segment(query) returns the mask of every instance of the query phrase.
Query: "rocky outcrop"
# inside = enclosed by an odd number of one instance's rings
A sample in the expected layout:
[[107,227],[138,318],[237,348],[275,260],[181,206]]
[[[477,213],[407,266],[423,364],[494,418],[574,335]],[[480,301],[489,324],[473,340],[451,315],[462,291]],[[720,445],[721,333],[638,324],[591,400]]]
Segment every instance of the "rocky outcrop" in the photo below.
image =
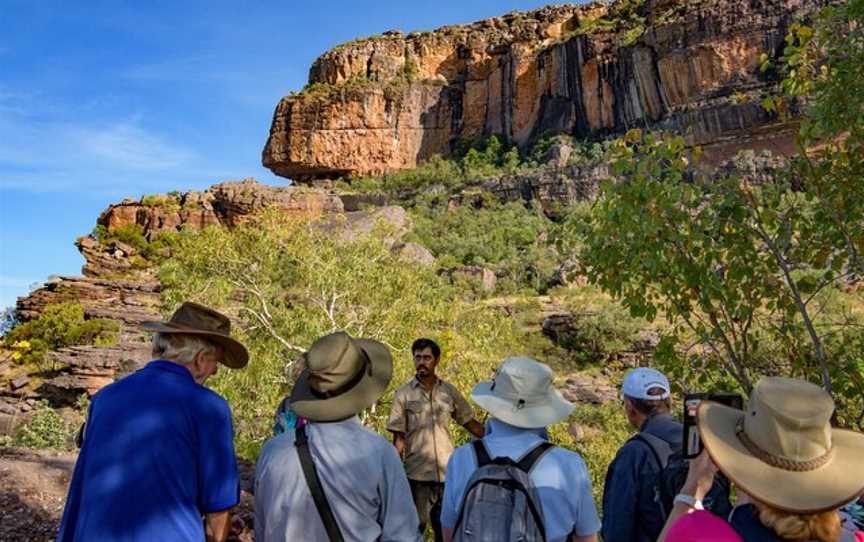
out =
[[[138,247],[114,238],[119,232],[133,230],[148,250],[161,234],[188,229],[197,230],[208,226],[235,227],[255,213],[269,207],[288,214],[320,219],[322,227],[339,237],[350,240],[379,227],[386,229],[386,240],[397,252],[396,245],[414,225],[404,208],[393,206],[350,211],[379,201],[376,197],[359,196],[340,196],[333,192],[299,187],[267,186],[247,178],[243,181],[217,184],[204,191],[142,197],[139,201],[128,199],[107,208],[97,220],[99,237],[92,235],[79,238],[76,244],[85,258],[84,277],[55,277],[29,295],[18,299],[15,313],[20,322],[38,318],[47,305],[70,302],[82,304],[85,319],[103,318],[118,322],[117,343],[110,345],[81,345],[66,347],[46,355],[56,370],[45,372],[19,385],[20,374],[5,362],[0,371],[0,418],[0,430],[10,430],[12,424],[31,409],[36,398],[47,398],[56,406],[72,404],[83,393],[92,394],[118,377],[133,371],[150,359],[149,335],[138,328],[143,321],[160,319],[160,285],[154,274],[154,262],[146,260]],[[408,258],[425,258],[419,247],[402,245],[399,253]],[[158,256],[170,258],[170,252]]]
[[630,25],[611,19],[602,5],[556,5],[527,13],[514,13],[463,26],[444,27],[433,32],[403,34],[396,32],[344,45],[322,55],[311,68],[306,90],[283,98],[276,108],[262,163],[274,173],[300,181],[357,174],[363,175],[410,168],[434,154],[450,155],[458,140],[497,134],[524,147],[544,132],[567,132],[583,138],[598,138],[634,127],[664,128],[686,135],[691,142],[705,145],[710,160],[721,161],[743,147],[791,151],[793,125],[779,123],[760,106],[760,97],[776,85],[776,75],[759,71],[760,54],[775,58],[781,53],[787,26],[796,16],[809,14],[822,4],[822,0],[715,0],[645,0]]
[[109,231],[134,224],[140,227],[148,240],[163,232],[175,232],[185,228],[197,230],[213,225],[233,227],[242,222],[246,217],[267,207],[275,207],[286,213],[316,218],[326,214],[343,212],[344,208],[341,197],[333,193],[289,186],[274,186],[262,184],[250,177],[241,181],[226,182],[214,185],[206,190],[144,197],[139,200],[127,199],[118,204],[111,205],[98,217],[97,224]]

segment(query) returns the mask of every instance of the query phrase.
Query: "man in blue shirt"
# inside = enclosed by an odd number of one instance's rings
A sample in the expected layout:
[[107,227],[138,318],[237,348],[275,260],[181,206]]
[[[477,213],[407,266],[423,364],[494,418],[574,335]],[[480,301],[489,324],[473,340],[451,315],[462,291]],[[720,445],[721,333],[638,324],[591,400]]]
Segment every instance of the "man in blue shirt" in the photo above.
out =
[[225,541],[230,527],[230,509],[239,502],[239,478],[233,444],[233,429],[230,409],[225,399],[202,385],[206,379],[216,373],[218,362],[232,368],[243,368],[249,360],[245,347],[230,337],[230,321],[220,313],[193,303],[184,303],[168,322],[146,322],[141,327],[154,332],[153,355],[157,358],[142,369],[100,390],[92,399],[82,446],[74,471],[58,536],[57,542],[110,541],[148,542],[156,540],[185,541]]

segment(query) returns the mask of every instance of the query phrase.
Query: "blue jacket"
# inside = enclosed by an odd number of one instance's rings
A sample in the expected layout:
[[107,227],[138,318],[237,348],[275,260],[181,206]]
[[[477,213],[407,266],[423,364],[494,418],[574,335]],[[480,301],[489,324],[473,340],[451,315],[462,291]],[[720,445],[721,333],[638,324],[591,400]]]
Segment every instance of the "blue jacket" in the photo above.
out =
[[[621,448],[608,469],[604,487],[603,502],[602,535],[604,542],[655,542],[666,520],[660,504],[655,501],[653,492],[649,493],[642,482],[645,476],[659,474],[660,467],[648,445],[643,441],[631,439]],[[656,436],[669,443],[672,449],[676,450],[682,447],[682,425],[669,414],[662,414],[651,417],[643,423],[640,431]]]

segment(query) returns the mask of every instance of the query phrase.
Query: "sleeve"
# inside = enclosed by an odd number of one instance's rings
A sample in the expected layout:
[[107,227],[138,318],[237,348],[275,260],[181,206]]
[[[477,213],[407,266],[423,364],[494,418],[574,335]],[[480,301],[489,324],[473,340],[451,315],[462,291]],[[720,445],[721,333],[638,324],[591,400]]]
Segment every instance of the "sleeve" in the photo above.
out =
[[575,503],[575,508],[573,512],[574,522],[573,531],[577,536],[582,537],[593,535],[600,531],[601,525],[593,496],[592,486],[587,467],[580,457],[580,469],[573,469],[579,478],[573,482],[577,490],[578,499]]
[[602,524],[602,535],[604,542],[630,542],[635,539],[636,527],[635,523],[638,493],[636,467],[635,448],[625,444],[609,467],[605,481],[602,508],[603,515]]
[[[67,495],[66,501],[58,533],[56,539],[57,542],[71,542],[75,539],[77,527],[77,522],[80,511],[83,471],[87,461],[88,451],[91,441],[85,438],[75,464]],[[90,403],[86,420],[89,422],[92,418],[93,409],[96,402],[97,394]],[[85,432],[90,431],[85,424]]]
[[386,442],[382,452],[383,466],[383,481],[379,489],[381,504],[379,511],[378,522],[382,527],[381,542],[423,542],[419,530],[419,521],[407,478],[396,450]]
[[230,408],[225,400],[220,397],[211,401],[198,420],[198,466],[199,508],[203,513],[218,512],[235,506],[239,501],[239,475],[233,443],[233,427]]
[[454,408],[453,417],[459,425],[463,425],[470,421],[474,416],[474,412],[471,406],[461,393],[452,385],[449,388],[453,400]]
[[404,393],[400,393],[398,389],[394,394],[393,400],[386,429],[391,432],[399,432],[404,433],[406,432],[405,403]]
[[457,521],[460,507],[467,478],[463,468],[460,468],[460,461],[458,458],[463,450],[463,448],[458,448],[451,456],[448,462],[447,469],[447,477],[444,489],[444,494],[442,503],[440,520],[443,527],[450,529],[454,528]]

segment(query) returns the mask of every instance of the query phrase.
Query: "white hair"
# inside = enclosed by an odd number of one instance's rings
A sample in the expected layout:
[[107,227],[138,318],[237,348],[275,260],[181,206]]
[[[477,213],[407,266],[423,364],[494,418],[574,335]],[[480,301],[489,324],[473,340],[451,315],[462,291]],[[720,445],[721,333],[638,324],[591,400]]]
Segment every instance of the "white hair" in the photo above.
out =
[[152,346],[152,355],[158,358],[168,360],[185,365],[193,362],[196,355],[202,351],[208,356],[215,354],[219,350],[220,346],[199,336],[184,334],[162,333],[157,333],[153,335]]

